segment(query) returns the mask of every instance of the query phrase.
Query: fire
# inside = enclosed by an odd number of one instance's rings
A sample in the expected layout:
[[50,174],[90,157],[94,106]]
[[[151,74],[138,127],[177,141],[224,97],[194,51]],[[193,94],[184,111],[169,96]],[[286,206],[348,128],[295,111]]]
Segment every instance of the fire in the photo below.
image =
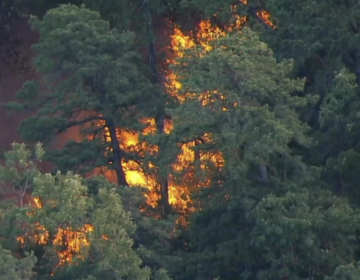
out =
[[[150,193],[147,198],[149,204],[155,207],[157,204],[158,197],[155,195],[156,191],[156,180],[147,174],[136,161],[130,160],[128,161],[122,160],[122,167],[123,167],[126,179],[129,185],[145,187],[149,189]],[[144,150],[155,152],[157,151],[157,147],[150,147],[144,143],[139,143],[139,134],[132,131],[128,131],[117,129],[116,135],[119,140],[120,144],[120,148],[126,152],[130,152]],[[143,134],[155,133],[156,129],[155,124],[155,120],[151,119],[146,119],[142,121],[146,126],[145,130],[144,128]],[[116,173],[111,170],[105,170],[97,169],[95,172],[99,174],[104,174],[107,178],[111,180],[116,177]],[[111,138],[107,127],[105,127],[104,139],[105,143],[111,142]],[[101,121],[97,124],[102,127],[105,123]],[[150,169],[154,167],[150,164],[148,167]],[[112,147],[108,149],[112,152]]]
[[35,232],[33,236],[31,237],[32,241],[33,241],[40,245],[46,245],[49,239],[49,233],[44,226],[43,227],[40,223],[36,223],[35,226]]
[[34,203],[36,208],[40,209],[41,207],[42,209],[42,205],[40,199],[41,198],[35,197],[33,200]]
[[175,27],[173,32],[175,33],[172,36],[171,34],[172,44],[172,49],[176,54],[179,57],[183,57],[184,53],[183,52],[184,49],[188,49],[196,46],[195,42],[188,36],[184,35],[182,31],[179,28]]
[[90,224],[86,224],[79,230],[75,231],[70,227],[63,228],[59,228],[57,233],[52,243],[58,248],[57,252],[59,257],[59,266],[62,266],[66,264],[71,264],[76,256],[84,261],[84,256],[80,254],[83,250],[90,247],[90,242],[87,237],[87,234],[94,231],[94,227]]
[[[201,143],[193,141],[179,146],[181,151],[172,167],[175,173],[182,174],[180,181],[177,176],[169,175],[169,202],[182,216],[180,223],[184,223],[184,217],[195,209],[191,205],[191,185],[195,188],[205,187],[209,185],[209,179],[196,179],[195,161],[199,163],[200,170],[206,173],[209,163],[220,170],[224,165],[224,160],[220,151],[204,152],[195,152],[195,146]],[[72,264],[75,258],[84,259],[82,252],[90,247],[89,234],[95,230],[91,224],[87,224],[76,230],[69,226],[59,227],[52,241],[49,232],[42,224],[36,223],[32,232],[16,237],[19,244],[23,247],[27,239],[39,245],[45,246],[52,243],[59,258],[58,266]],[[198,26],[196,34],[185,35],[178,26],[174,26],[171,38],[171,49],[177,57],[183,57],[186,49],[192,48],[200,44],[206,52],[211,50],[210,42],[224,36],[229,32],[242,26],[247,18],[235,15],[235,23],[225,29],[212,26],[211,22],[207,20],[201,21]],[[156,175],[156,167],[150,163],[145,167],[133,160],[127,161],[123,160],[122,164],[128,184],[132,186],[141,186],[149,190],[147,197],[148,204],[156,208],[159,200],[159,181]],[[117,129],[117,135],[122,149],[126,152],[136,151],[143,155],[144,151],[152,153],[158,152],[158,148],[139,141],[139,133]],[[174,73],[168,72],[166,80],[166,89],[171,96],[183,102],[185,98],[177,94],[183,88]],[[208,106],[216,99],[225,100],[225,96],[215,91],[213,92],[204,92],[200,98],[203,106]],[[146,135],[156,133],[156,124],[154,119],[150,118],[141,120],[146,126],[141,134]],[[270,14],[265,11],[261,11],[257,13],[269,26],[276,28],[270,20]],[[34,209],[42,209],[42,204],[40,198],[35,197],[32,202]],[[97,169],[96,173],[104,172],[109,179],[114,178],[116,174],[112,171]],[[173,128],[171,121],[166,121],[164,130],[166,134],[170,134]],[[111,141],[109,131],[105,127],[104,140],[107,144]],[[212,142],[211,135],[206,134],[202,137],[204,142]],[[103,235],[103,240],[109,240],[109,236]],[[168,64],[177,62],[168,59]],[[247,0],[240,0],[243,4],[247,4]],[[99,122],[98,126],[103,126],[104,122]],[[34,215],[30,211],[27,215]],[[224,106],[223,111],[228,110]]]
[[[67,264],[74,264],[73,259],[78,258],[84,261],[84,256],[82,252],[90,247],[90,242],[88,238],[88,234],[94,231],[94,227],[90,224],[86,224],[79,229],[75,230],[71,226],[59,227],[56,233],[51,241],[49,231],[44,226],[37,222],[34,225],[34,230],[16,238],[21,247],[25,245],[26,240],[28,240],[35,244],[45,246],[50,244],[54,245],[54,249],[58,256],[59,260],[57,266],[63,266]],[[32,206],[36,209],[41,209],[43,205],[38,197],[32,199]],[[108,240],[108,236],[102,236],[103,240]],[[28,211],[27,215],[31,216],[34,214]]]
[[[272,21],[271,22],[271,17],[270,13],[262,9],[261,10],[256,12],[256,15],[263,20],[266,24],[266,25],[271,27],[275,29],[276,27]],[[248,5],[248,0],[240,0],[240,2],[244,5]]]
[[[205,187],[210,183],[206,179],[202,181],[195,179],[195,162],[197,158],[200,162],[200,168],[203,172],[207,170],[205,162],[210,163],[220,169],[223,167],[224,163],[223,157],[219,151],[215,151],[207,153],[195,154],[194,147],[200,143],[191,142],[180,146],[181,151],[172,167],[175,173],[181,174],[182,180],[177,179],[172,175],[168,175],[169,187],[169,202],[177,211],[183,215],[194,210],[191,206],[190,189],[190,184],[196,188],[201,187]],[[173,26],[173,32],[171,36],[171,44],[170,48],[176,57],[183,57],[185,50],[195,47],[198,45],[202,46],[205,52],[212,50],[210,42],[224,36],[228,33],[243,26],[247,19],[234,14],[235,20],[233,24],[225,29],[212,25],[209,20],[202,20],[197,27],[195,34],[192,33],[185,35],[178,26]],[[148,204],[156,208],[160,199],[159,190],[159,181],[156,175],[156,167],[150,163],[148,166],[141,168],[141,164],[131,160],[127,161],[123,160],[122,164],[125,174],[126,179],[130,186],[141,186],[149,190],[147,197]],[[118,129],[117,134],[120,144],[122,150],[126,152],[136,151],[141,154],[145,151],[153,153],[159,152],[157,147],[151,147],[145,143],[139,143],[139,134],[131,131],[126,131]],[[181,84],[174,73],[168,72],[166,79],[166,88],[168,93],[180,102],[184,101],[185,97],[177,93],[183,88]],[[215,99],[225,100],[225,96],[215,91],[203,93],[200,98],[203,106],[209,106],[213,103]],[[152,134],[156,132],[155,119],[145,119],[141,121],[148,126],[142,132],[143,135]],[[172,127],[172,123],[169,121],[165,123],[165,133],[171,133]],[[115,173],[108,170],[102,171],[98,170],[98,172],[104,172],[108,178],[115,178]],[[111,139],[107,130],[105,128],[105,141],[109,143]],[[204,135],[205,142],[211,142],[211,135]],[[175,59],[168,59],[167,64],[176,63]],[[229,109],[223,105],[222,110],[225,111]],[[99,123],[100,126],[105,123]]]
[[270,18],[271,18],[271,17],[270,13],[264,10],[262,10],[256,13],[266,24],[274,29],[276,29],[276,27],[273,23]]

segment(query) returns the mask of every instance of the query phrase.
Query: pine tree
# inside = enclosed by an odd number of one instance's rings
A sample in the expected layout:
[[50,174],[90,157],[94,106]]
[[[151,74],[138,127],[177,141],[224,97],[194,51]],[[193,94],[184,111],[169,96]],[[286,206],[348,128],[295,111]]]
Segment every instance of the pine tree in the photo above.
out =
[[122,163],[128,155],[121,149],[122,142],[118,138],[119,130],[131,130],[138,131],[143,128],[139,121],[144,113],[153,92],[152,86],[141,70],[141,57],[133,51],[134,43],[134,34],[126,31],[120,32],[109,28],[108,22],[102,20],[98,12],[93,12],[85,8],[72,5],[62,5],[58,8],[48,11],[42,20],[35,17],[31,17],[31,24],[34,30],[39,32],[41,37],[40,42],[33,47],[36,53],[34,64],[38,72],[44,75],[41,82],[31,81],[26,83],[17,95],[22,104],[9,104],[9,107],[23,111],[36,110],[36,114],[26,119],[21,123],[20,132],[24,140],[31,142],[42,141],[48,146],[61,134],[74,127],[82,131],[78,139],[73,139],[67,142],[64,147],[56,151],[48,149],[48,156],[50,160],[54,161],[61,170],[79,170],[85,172],[91,171],[96,167],[106,166],[116,171],[118,185],[127,185]]
[[324,152],[326,168],[324,174],[325,179],[337,194],[349,197],[356,206],[360,200],[357,184],[359,176],[356,170],[358,169],[359,149],[358,139],[360,134],[358,123],[360,106],[358,95],[359,87],[356,81],[356,76],[346,69],[342,69],[338,74],[335,79],[333,88],[328,94],[321,107],[319,122],[320,126],[320,130],[318,134],[320,144],[325,146]]
[[[212,138],[211,143],[205,143],[203,148],[199,145],[197,149],[217,148],[222,152],[227,166],[231,166],[237,169],[240,174],[246,173],[242,162],[248,161],[257,166],[261,165],[262,172],[258,172],[259,179],[265,182],[268,174],[264,174],[265,168],[267,173],[274,173],[270,160],[275,160],[283,165],[291,156],[291,151],[288,146],[291,141],[304,145],[310,144],[305,135],[308,127],[299,120],[296,109],[306,105],[307,99],[292,94],[302,90],[303,81],[289,78],[292,70],[292,61],[285,61],[278,63],[265,43],[260,42],[257,36],[247,28],[243,32],[230,35],[213,42],[213,50],[207,53],[200,49],[189,50],[174,68],[175,72],[183,87],[180,93],[186,100],[175,109],[170,111],[174,120],[174,142],[184,142]],[[282,171],[282,176],[286,179],[286,174]]]
[[323,177],[330,188],[340,194],[346,195],[355,202],[358,198],[356,183],[357,175],[350,171],[357,169],[358,145],[358,134],[356,125],[358,100],[356,96],[357,86],[359,82],[359,7],[358,2],[327,1],[307,1],[300,3],[296,1],[283,1],[273,0],[266,3],[267,7],[277,22],[277,30],[266,34],[266,41],[275,49],[277,57],[294,57],[298,76],[306,77],[307,81],[304,93],[318,96],[318,101],[302,112],[303,117],[313,128],[315,137],[318,143],[314,148],[304,154],[308,162],[324,167]]
[[[343,129],[338,129],[336,133],[330,122],[320,124],[319,119],[322,109],[327,107],[328,95],[339,89],[338,85],[339,79],[335,77],[343,69],[352,73],[355,77],[354,81],[359,84],[359,67],[359,6],[357,1],[344,2],[340,1],[317,1],[309,0],[300,2],[296,1],[271,0],[263,1],[240,1],[230,10],[231,1],[209,1],[197,0],[186,3],[210,16],[217,14],[225,23],[230,19],[234,10],[241,15],[252,17],[251,11],[258,11],[262,9],[268,12],[277,28],[260,28],[262,39],[273,49],[277,59],[292,58],[295,64],[294,71],[298,77],[306,78],[306,83],[303,92],[304,96],[310,94],[314,100],[301,110],[301,118],[307,122],[313,130],[313,135],[316,139],[318,144],[311,149],[300,149],[306,162],[324,167],[324,178],[328,186],[339,193],[354,183],[355,178],[351,175],[336,171],[348,152],[350,158],[347,162],[355,162],[357,144],[347,138],[358,138],[353,130],[351,137],[347,131],[345,136]],[[342,113],[338,112],[342,115],[352,115],[347,106]],[[332,119],[345,117],[342,121],[346,123],[348,116],[337,116],[333,114]],[[346,169],[356,169],[355,165],[347,165]],[[347,194],[356,192],[355,188]],[[340,155],[341,160],[337,160]]]
[[360,275],[359,265],[358,263],[356,264],[354,266],[354,264],[339,266],[334,273],[334,275],[330,277],[326,277],[325,280],[352,280],[359,279]]
[[171,111],[174,121],[173,143],[191,141],[203,138],[212,139],[195,148],[201,153],[213,148],[221,151],[225,164],[216,170],[207,162],[203,163],[209,171],[207,176],[211,181],[210,186],[193,195],[194,205],[198,205],[199,211],[190,218],[188,246],[184,265],[174,269],[174,279],[212,279],[217,277],[227,279],[310,279],[331,275],[338,265],[350,263],[354,258],[355,249],[353,245],[359,216],[346,199],[341,199],[322,189],[318,169],[304,164],[292,148],[294,144],[305,147],[312,143],[307,135],[308,126],[299,120],[298,110],[307,105],[308,98],[298,96],[304,86],[304,80],[292,79],[293,62],[288,60],[277,62],[273,53],[266,44],[260,41],[258,36],[247,28],[211,43],[212,49],[206,53],[202,48],[188,50],[173,68],[182,86],[181,93],[184,100],[177,108]]
[[[0,182],[17,183],[22,175],[22,183],[28,182],[32,187],[33,191],[32,196],[35,201],[3,213],[6,218],[14,221],[3,226],[9,229],[15,227],[14,231],[10,232],[3,238],[10,238],[14,240],[16,236],[20,237],[21,252],[25,257],[27,252],[33,249],[39,260],[34,268],[37,273],[36,279],[104,279],[150,279],[150,268],[142,268],[141,255],[150,253],[145,247],[135,250],[133,240],[136,228],[130,213],[124,209],[121,196],[117,193],[115,184],[111,184],[105,180],[97,180],[97,194],[90,195],[84,180],[79,175],[69,172],[64,175],[59,172],[55,175],[30,172],[13,172],[20,165],[26,165],[30,171],[34,165],[32,153],[22,144],[14,144],[13,150],[6,153],[7,165],[1,170],[8,170],[8,177],[0,176]],[[153,273],[155,279],[169,279],[164,270],[158,267]],[[29,262],[26,257],[19,261],[19,266],[23,268],[26,273]],[[37,156],[40,160],[45,153],[39,144],[36,150]]]
[[32,253],[28,255],[22,259],[18,259],[13,256],[11,251],[3,249],[0,244],[0,271],[1,279],[6,280],[30,280],[33,275],[35,274],[32,270],[36,262],[36,258]]
[[[141,166],[150,174],[158,179],[159,191],[159,205],[160,215],[164,217],[170,214],[171,210],[169,202],[169,188],[168,175],[166,156],[167,152],[166,148],[167,136],[165,133],[165,122],[170,117],[166,115],[165,110],[166,105],[170,100],[164,84],[166,72],[166,66],[164,67],[166,61],[166,57],[164,51],[169,40],[164,31],[161,32],[157,29],[164,30],[164,26],[169,26],[168,21],[172,19],[179,10],[179,6],[177,1],[172,1],[147,0],[140,2],[136,2],[127,0],[117,1],[115,5],[113,1],[102,1],[86,0],[85,3],[89,8],[97,10],[101,12],[102,16],[109,20],[111,24],[117,28],[132,30],[136,35],[137,45],[141,48],[146,60],[146,65],[149,69],[148,76],[152,84],[156,89],[153,93],[153,99],[151,105],[154,109],[151,116],[155,121],[155,131],[150,135],[140,137],[140,141],[157,146],[159,152],[155,153],[149,153],[145,150],[146,160],[142,159]],[[150,161],[153,167],[151,171],[146,167]]]

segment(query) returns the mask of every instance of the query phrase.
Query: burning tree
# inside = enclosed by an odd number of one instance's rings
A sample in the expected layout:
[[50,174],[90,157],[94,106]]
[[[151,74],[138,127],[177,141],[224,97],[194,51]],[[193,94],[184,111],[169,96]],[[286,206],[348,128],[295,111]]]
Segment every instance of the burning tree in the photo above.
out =
[[48,158],[55,162],[61,170],[78,170],[82,172],[92,171],[96,167],[108,167],[116,172],[118,185],[128,185],[123,166],[129,156],[121,147],[122,144],[117,136],[121,130],[141,131],[144,126],[139,120],[151,113],[154,87],[143,73],[141,58],[135,51],[134,34],[126,31],[120,32],[109,28],[109,24],[101,19],[99,13],[91,11],[85,8],[72,5],[64,5],[48,12],[42,20],[32,16],[31,23],[34,30],[40,33],[41,39],[34,47],[36,54],[34,65],[37,71],[43,75],[41,82],[31,81],[26,83],[17,95],[22,104],[8,104],[11,108],[21,110],[35,110],[37,114],[21,122],[20,133],[25,141],[35,142],[40,141],[48,146],[56,140],[61,141],[58,135],[67,133],[65,146],[58,142],[56,151],[48,150]]
[[229,279],[307,279],[320,275],[330,275],[339,264],[352,262],[354,248],[349,241],[354,240],[359,216],[346,199],[340,198],[318,187],[319,174],[318,169],[305,165],[297,155],[296,147],[305,147],[312,143],[308,136],[308,126],[300,120],[298,111],[312,100],[297,94],[304,86],[304,80],[291,78],[293,66],[292,60],[277,61],[271,49],[251,29],[245,28],[241,31],[231,34],[210,43],[211,48],[198,47],[187,50],[182,58],[178,59],[173,68],[181,87],[178,93],[182,99],[177,108],[171,111],[174,124],[173,143],[197,140],[199,144],[193,148],[200,154],[213,150],[221,151],[225,164],[218,169],[210,160],[204,163],[204,168],[198,170],[200,176],[204,173],[210,181],[209,187],[201,189],[193,197],[198,210],[191,218],[189,224],[190,240],[185,263],[186,269],[178,279],[211,279],[218,277]]
[[[110,19],[112,24],[124,30],[135,30],[136,34],[127,31],[120,33],[109,28],[108,23],[100,19],[100,15],[81,7],[63,5],[48,12],[42,20],[32,19],[33,28],[39,32],[41,37],[40,41],[34,48],[37,53],[34,67],[45,76],[41,83],[27,82],[17,96],[24,104],[8,104],[10,108],[24,110],[36,109],[38,114],[23,121],[20,128],[23,139],[32,142],[41,141],[49,147],[47,157],[57,164],[58,168],[63,171],[70,169],[82,172],[105,172],[108,178],[115,178],[119,185],[140,185],[150,190],[148,197],[149,205],[160,209],[160,215],[164,217],[171,213],[171,207],[183,215],[189,212],[191,175],[180,181],[175,179],[170,172],[184,173],[188,164],[193,165],[196,156],[188,145],[183,146],[181,152],[176,156],[177,149],[169,150],[168,140],[172,124],[166,109],[176,96],[176,76],[165,70],[161,62],[172,63],[172,59],[159,59],[161,54],[157,50],[161,43],[155,41],[156,30],[153,19],[163,12],[173,10],[170,0],[167,5],[156,1],[144,1],[140,7],[130,1],[119,1],[115,6],[109,2],[104,2],[99,6],[98,2],[87,1],[90,7],[98,9]],[[171,50],[175,56],[181,56],[182,50],[178,47],[194,47],[198,42],[208,48],[208,42],[224,35],[228,32],[243,25],[246,18],[233,13],[234,23],[224,28],[213,27],[208,20],[201,21],[193,39],[185,36],[178,27],[168,29],[175,33],[168,38]],[[200,158],[211,158],[219,166],[222,160],[219,152],[214,150],[211,154],[204,155]],[[131,14],[140,11],[137,20],[129,19],[129,15],[125,16],[124,11]],[[66,142],[63,148],[53,151],[50,146],[60,141],[56,147]],[[112,7],[123,16],[121,22],[116,20],[118,15],[108,7]],[[144,54],[144,48],[148,58],[148,62],[141,61],[139,54]],[[168,18],[163,21],[168,28]],[[138,137],[150,134],[150,137]]]
[[[36,173],[17,173],[18,176],[7,176],[6,171],[11,175],[15,174],[14,169],[21,165],[33,166],[32,162],[33,154],[22,144],[14,144],[12,151],[6,153],[7,166],[0,169],[0,182],[17,183],[21,176],[23,184],[28,183],[33,192],[31,202],[19,207],[13,207],[11,211],[5,211],[1,217],[3,235],[1,241],[8,246],[15,241],[21,246],[18,252],[19,259],[29,251],[34,250],[39,262],[33,268],[43,280],[50,276],[54,279],[63,279],[73,274],[79,279],[84,279],[88,277],[106,277],[106,279],[118,279],[124,277],[128,279],[149,279],[151,270],[147,268],[141,268],[142,261],[137,252],[133,251],[133,242],[132,237],[136,231],[136,226],[130,217],[130,213],[124,210],[121,197],[117,194],[113,185],[104,180],[98,180],[97,195],[90,195],[82,177],[69,172],[63,176],[59,171],[56,175]],[[36,151],[39,157],[44,154],[39,144]],[[19,263],[24,263],[24,274],[26,269],[25,265],[30,262],[25,259]],[[158,274],[164,278],[164,274],[160,269]]]

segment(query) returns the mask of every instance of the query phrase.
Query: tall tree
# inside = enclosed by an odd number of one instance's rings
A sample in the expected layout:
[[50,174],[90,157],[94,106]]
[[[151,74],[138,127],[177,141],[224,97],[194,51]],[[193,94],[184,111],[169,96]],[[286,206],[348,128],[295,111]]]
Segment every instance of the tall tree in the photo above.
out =
[[[298,118],[296,109],[306,105],[307,99],[296,96],[296,92],[302,90],[304,81],[290,78],[292,67],[291,61],[276,62],[271,50],[264,43],[260,42],[257,36],[248,29],[241,33],[237,33],[215,41],[211,45],[215,48],[208,53],[201,47],[187,51],[185,57],[178,60],[179,63],[174,65],[174,71],[182,85],[180,93],[185,101],[179,105],[177,109],[168,111],[172,114],[175,127],[173,137],[181,142],[212,138],[211,144],[205,144],[203,149],[217,147],[223,153],[226,164],[239,168],[243,159],[249,159],[254,163],[262,166],[258,176],[264,183],[267,179],[267,173],[271,171],[271,167],[268,163],[271,159],[270,154],[281,154],[284,160],[291,156],[291,151],[286,145],[292,141],[304,144],[309,143],[304,134],[308,128]],[[242,156],[235,157],[233,145]],[[266,133],[270,133],[275,136],[271,138]],[[259,141],[264,144],[253,144]],[[244,40],[249,37],[249,43]],[[254,50],[249,50],[255,45]],[[263,165],[268,165],[265,169]],[[219,66],[214,67],[215,63]]]
[[276,19],[278,26],[277,30],[266,36],[269,43],[275,50],[278,57],[293,57],[296,63],[298,75],[308,78],[304,94],[318,95],[319,99],[314,105],[309,107],[303,112],[304,118],[312,127],[318,143],[310,153],[304,154],[309,162],[325,167],[324,178],[329,186],[339,194],[344,194],[357,203],[359,197],[356,185],[357,175],[350,171],[357,169],[357,159],[359,155],[359,132],[357,126],[358,97],[360,77],[359,66],[360,61],[359,50],[359,21],[359,3],[355,1],[307,1],[303,2],[271,0],[266,5]]
[[277,62],[271,49],[250,29],[244,28],[242,32],[237,32],[211,43],[212,50],[206,52],[201,48],[188,50],[173,68],[183,86],[180,92],[184,100],[177,108],[171,111],[174,121],[173,142],[184,142],[207,137],[212,140],[197,147],[200,153],[212,148],[221,151],[225,164],[215,172],[206,161],[210,186],[193,195],[194,203],[200,210],[190,218],[189,237],[184,266],[174,271],[174,279],[212,279],[217,277],[227,279],[322,279],[327,275],[331,275],[338,265],[350,263],[354,258],[354,247],[352,243],[355,237],[359,215],[351,207],[346,199],[340,199],[321,189],[318,169],[306,166],[292,148],[293,144],[305,147],[312,143],[307,136],[308,128],[300,119],[297,111],[309,102],[308,98],[299,96],[304,86],[304,80],[293,79],[293,62],[288,60]]
[[191,2],[183,1],[202,11],[209,16],[215,14],[227,21],[235,9],[241,15],[251,15],[250,11],[253,9],[258,10],[262,8],[268,11],[277,28],[266,28],[261,30],[262,39],[269,44],[278,59],[293,58],[295,63],[295,72],[297,77],[306,78],[306,82],[303,95],[311,95],[317,100],[302,109],[301,116],[311,127],[318,144],[311,149],[301,149],[305,161],[323,167],[324,172],[323,177],[330,188],[340,194],[346,195],[354,201],[358,201],[357,186],[356,188],[357,175],[349,170],[356,170],[359,153],[358,142],[359,136],[356,123],[358,100],[356,94],[360,80],[359,63],[359,3],[355,1],[285,1],[281,0],[253,1],[238,1],[236,8],[229,9],[230,1],[210,1],[196,0]]
[[163,159],[166,154],[166,145],[165,122],[168,117],[165,113],[165,109],[166,105],[169,101],[169,96],[165,89],[164,78],[165,73],[164,64],[166,58],[164,54],[164,45],[168,44],[167,32],[168,22],[171,17],[175,13],[174,9],[176,1],[169,1],[147,0],[139,2],[126,0],[117,1],[115,5],[113,1],[102,1],[86,0],[85,2],[90,8],[99,10],[104,17],[109,20],[114,27],[129,29],[135,32],[137,44],[143,55],[145,63],[150,70],[148,76],[152,84],[157,89],[153,93],[153,101],[152,105],[154,109],[152,117],[155,121],[155,132],[149,137],[141,137],[140,141],[144,141],[152,144],[158,147],[158,153],[152,153],[147,161],[142,163],[145,167],[149,160],[154,167],[152,171],[148,170],[151,173],[158,179],[160,200],[159,207],[161,215],[165,217],[170,214],[169,193],[167,163]]
[[131,130],[138,131],[142,129],[140,118],[147,115],[146,111],[153,92],[153,87],[141,70],[141,58],[134,50],[134,34],[127,31],[119,31],[109,28],[109,23],[101,19],[99,13],[88,10],[84,6],[80,7],[72,5],[62,5],[58,8],[48,11],[42,20],[32,17],[30,22],[34,30],[40,33],[41,39],[34,47],[36,54],[34,64],[38,72],[44,76],[41,82],[31,81],[26,83],[18,94],[18,98],[23,103],[9,104],[10,108],[26,111],[35,110],[36,114],[23,121],[19,130],[24,140],[31,142],[41,141],[48,145],[59,135],[74,127],[81,131],[79,139],[68,141],[64,147],[56,151],[49,151],[49,159],[55,162],[61,170],[72,170],[91,171],[95,167],[106,166],[116,171],[118,185],[127,185],[122,163],[127,156],[121,147],[122,143],[117,136],[120,130]]
[[320,130],[318,133],[319,142],[326,147],[324,154],[326,168],[324,174],[324,178],[338,195],[344,195],[350,198],[354,205],[358,205],[360,198],[360,194],[357,186],[359,178],[358,169],[358,164],[360,156],[360,148],[359,144],[360,128],[358,124],[360,107],[359,92],[359,87],[355,73],[351,73],[348,69],[344,68],[337,75],[332,88],[325,99],[321,107],[319,122],[320,126]]

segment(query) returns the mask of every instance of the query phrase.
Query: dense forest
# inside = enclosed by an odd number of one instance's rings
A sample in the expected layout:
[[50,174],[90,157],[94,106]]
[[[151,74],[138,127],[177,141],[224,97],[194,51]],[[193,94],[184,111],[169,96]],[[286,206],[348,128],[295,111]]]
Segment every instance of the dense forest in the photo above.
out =
[[[1,146],[0,185],[0,280],[11,280],[171,280],[236,280],[360,280],[360,272],[360,180],[360,0],[238,0],[68,0],[1,0],[0,5],[0,80],[8,79],[2,72],[9,69],[19,76],[32,71],[39,76],[25,82],[10,102],[3,102],[1,110],[21,121],[17,131],[22,141],[12,140],[12,147]],[[33,56],[25,58],[21,51],[22,42],[10,27],[19,19],[26,20],[39,39],[32,46]],[[1,131],[0,138],[7,136],[8,131]]]

